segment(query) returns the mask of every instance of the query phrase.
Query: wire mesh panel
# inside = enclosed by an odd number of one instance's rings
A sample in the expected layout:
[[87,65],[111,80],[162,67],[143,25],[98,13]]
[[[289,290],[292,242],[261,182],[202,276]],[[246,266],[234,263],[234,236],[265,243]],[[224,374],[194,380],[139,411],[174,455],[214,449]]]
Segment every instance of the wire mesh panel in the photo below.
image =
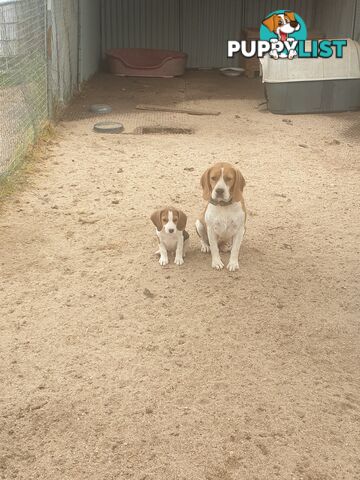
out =
[[47,117],[47,81],[46,58],[46,9],[45,0],[0,0],[0,176],[7,172],[24,154],[30,142],[34,141],[45,122]]

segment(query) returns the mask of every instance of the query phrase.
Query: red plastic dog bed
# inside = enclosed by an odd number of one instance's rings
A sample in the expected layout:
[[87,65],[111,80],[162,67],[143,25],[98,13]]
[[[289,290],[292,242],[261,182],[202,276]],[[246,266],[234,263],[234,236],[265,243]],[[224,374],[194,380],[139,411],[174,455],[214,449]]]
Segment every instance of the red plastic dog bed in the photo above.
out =
[[187,54],[176,51],[152,49],[138,48],[124,48],[120,49],[113,49],[106,51],[106,55],[110,72],[116,75],[150,77],[172,77],[184,74],[187,60]]

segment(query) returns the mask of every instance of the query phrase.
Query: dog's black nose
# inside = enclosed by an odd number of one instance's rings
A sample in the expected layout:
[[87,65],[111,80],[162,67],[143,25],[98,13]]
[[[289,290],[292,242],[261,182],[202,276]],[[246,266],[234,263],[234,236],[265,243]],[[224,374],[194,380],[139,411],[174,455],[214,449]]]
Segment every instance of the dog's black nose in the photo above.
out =
[[216,188],[215,192],[216,192],[217,195],[223,195],[224,191],[224,189],[222,188]]
[[174,231],[174,229],[169,229],[169,233],[173,233]]
[[294,21],[290,21],[290,23],[291,27],[296,28],[298,26],[298,22],[296,20]]

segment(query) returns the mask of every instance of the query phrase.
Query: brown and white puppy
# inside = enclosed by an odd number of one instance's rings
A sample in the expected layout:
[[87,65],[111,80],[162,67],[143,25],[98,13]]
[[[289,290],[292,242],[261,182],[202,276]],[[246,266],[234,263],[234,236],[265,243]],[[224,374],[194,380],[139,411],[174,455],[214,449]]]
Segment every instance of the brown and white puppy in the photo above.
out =
[[217,163],[206,170],[201,177],[201,185],[203,189],[203,198],[209,202],[201,218],[196,221],[196,229],[201,239],[201,252],[211,252],[212,258],[212,267],[216,269],[222,269],[224,265],[220,258],[219,247],[224,251],[231,250],[229,262],[227,266],[229,271],[234,271],[240,268],[238,261],[239,251],[245,231],[246,213],[245,205],[243,197],[243,191],[245,184],[244,178],[239,170],[235,167],[228,163]]
[[159,242],[159,250],[155,253],[160,254],[159,264],[163,266],[168,264],[168,252],[175,252],[175,258],[174,263],[181,266],[184,262],[186,242],[190,236],[185,230],[187,220],[187,216],[181,210],[171,207],[166,207],[154,211],[150,218],[156,227],[156,232]]

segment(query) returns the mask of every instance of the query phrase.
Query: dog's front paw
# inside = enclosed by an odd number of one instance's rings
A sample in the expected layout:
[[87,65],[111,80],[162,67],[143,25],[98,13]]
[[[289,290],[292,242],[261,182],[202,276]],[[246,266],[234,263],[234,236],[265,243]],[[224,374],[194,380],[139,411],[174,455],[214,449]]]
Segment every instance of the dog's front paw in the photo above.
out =
[[227,266],[227,269],[231,272],[233,272],[239,269],[239,265],[238,261],[232,261],[230,260]]
[[174,261],[175,264],[180,266],[180,265],[184,264],[184,261],[182,257],[176,257]]
[[294,50],[290,50],[288,57],[290,60],[294,58],[297,54],[298,53]]
[[202,243],[201,246],[201,252],[204,253],[209,253],[210,251],[210,246],[204,243]]
[[273,59],[277,59],[279,58],[279,54],[278,54],[277,50],[272,50],[270,51],[270,55]]
[[160,265],[163,266],[167,265],[168,263],[168,259],[164,257],[160,257],[159,262]]
[[219,256],[218,258],[212,259],[212,268],[219,270],[221,270],[224,266],[223,262],[221,260]]

